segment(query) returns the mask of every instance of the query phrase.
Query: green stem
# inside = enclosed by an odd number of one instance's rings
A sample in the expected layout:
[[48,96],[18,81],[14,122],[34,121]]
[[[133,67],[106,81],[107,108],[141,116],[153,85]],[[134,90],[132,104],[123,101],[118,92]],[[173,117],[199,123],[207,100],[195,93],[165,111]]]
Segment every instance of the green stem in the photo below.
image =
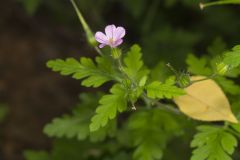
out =
[[149,108],[151,108],[151,106],[154,106],[155,104],[156,108],[163,109],[170,111],[174,112],[172,113],[180,114],[181,112],[177,109],[170,106],[162,103],[158,101],[150,99],[151,98],[148,98],[146,93],[144,92],[142,96],[144,100],[148,102],[146,103],[150,106]]
[[207,7],[218,5],[234,4],[240,4],[240,1],[238,0],[222,0],[213,2],[205,3],[200,3],[200,8],[203,9]]
[[194,83],[203,81],[207,80],[212,79],[218,75],[215,73],[213,74],[212,75],[205,78],[200,79],[191,81],[191,82],[187,87],[193,84]]
[[234,130],[230,128],[227,128],[226,130],[231,133],[238,137],[240,140],[240,134]]
[[151,109],[152,103],[151,99],[150,101],[149,98],[144,95],[144,92],[143,95],[141,97],[144,101],[146,105],[147,108],[150,109]]
[[158,109],[159,107],[160,109],[163,108],[167,110],[171,111],[176,114],[181,114],[181,112],[177,109],[168,105],[161,103],[157,101],[156,104]]
[[[168,110],[173,112],[174,113],[179,114],[181,113],[178,109],[171,107],[168,105],[161,103],[158,101],[153,100],[148,97],[147,96],[146,92],[144,90],[141,97],[143,99],[148,109],[151,109],[151,105],[152,106],[156,105],[158,107],[156,108]],[[118,68],[120,72],[123,76],[124,77],[129,80],[134,87],[139,87],[135,81],[125,73],[123,67],[124,69],[122,62],[122,55],[121,53],[117,60]],[[134,110],[136,109],[134,105],[133,103],[133,106]],[[111,50],[114,51],[116,50]]]
[[102,56],[103,54],[99,48],[97,47],[97,43],[94,36],[93,37],[93,33],[90,28],[83,16],[81,12],[80,13],[80,9],[77,6],[76,2],[74,0],[70,0],[70,1],[72,4],[79,19],[86,34],[87,39],[89,44],[92,46],[93,46],[97,53],[101,55]]
[[103,56],[103,54],[101,50],[96,46],[94,48],[99,55]]
[[166,65],[175,75],[177,78],[179,75],[179,73],[175,70],[177,69],[173,69],[175,68],[169,63],[166,64]]

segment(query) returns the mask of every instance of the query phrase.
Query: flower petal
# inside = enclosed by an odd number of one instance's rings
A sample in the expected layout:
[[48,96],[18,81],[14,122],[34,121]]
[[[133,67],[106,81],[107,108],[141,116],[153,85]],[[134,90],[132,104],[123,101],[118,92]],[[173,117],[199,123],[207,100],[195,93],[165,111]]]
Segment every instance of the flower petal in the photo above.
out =
[[118,40],[114,42],[111,46],[113,48],[114,48],[121,44],[123,41],[122,39],[118,39]]
[[100,48],[102,48],[107,45],[103,43],[104,44],[100,44],[99,47]]
[[110,25],[106,26],[105,31],[105,33],[108,38],[109,40],[109,38],[113,38],[113,35],[116,29],[116,26],[112,24],[113,25]]
[[117,40],[120,39],[121,39],[125,36],[126,32],[124,28],[122,27],[117,27],[113,35],[113,39]]
[[100,43],[108,43],[108,39],[106,35],[104,33],[100,32],[96,32],[95,37],[96,41],[98,41]]

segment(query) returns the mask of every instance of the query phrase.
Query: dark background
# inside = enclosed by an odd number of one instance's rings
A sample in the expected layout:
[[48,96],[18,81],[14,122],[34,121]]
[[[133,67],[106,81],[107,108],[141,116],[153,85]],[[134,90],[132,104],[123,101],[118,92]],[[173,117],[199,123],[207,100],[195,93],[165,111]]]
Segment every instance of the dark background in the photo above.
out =
[[[0,160],[18,160],[22,159],[22,152],[26,149],[48,149],[51,145],[51,139],[47,138],[42,132],[43,126],[53,118],[69,111],[78,102],[78,94],[85,91],[89,92],[94,91],[80,87],[80,82],[67,77],[62,77],[46,68],[46,63],[49,59],[58,58],[87,56],[92,57],[96,55],[93,49],[87,45],[86,38],[82,28],[74,11],[69,0],[0,0],[0,103],[4,104],[9,110],[5,119],[1,123],[0,133],[1,137],[0,144]],[[240,6],[225,6],[208,8],[202,11],[199,8],[199,1],[192,0],[86,0],[82,0],[77,3],[93,31],[102,30],[106,24],[114,24],[124,26],[127,31],[123,51],[129,46],[134,43],[138,43],[143,47],[144,59],[150,67],[161,61],[169,62],[179,69],[184,69],[185,65],[185,58],[188,53],[193,52],[198,55],[208,54],[208,46],[217,40],[229,48],[239,43],[240,39],[240,28],[240,23],[239,19],[240,11]]]

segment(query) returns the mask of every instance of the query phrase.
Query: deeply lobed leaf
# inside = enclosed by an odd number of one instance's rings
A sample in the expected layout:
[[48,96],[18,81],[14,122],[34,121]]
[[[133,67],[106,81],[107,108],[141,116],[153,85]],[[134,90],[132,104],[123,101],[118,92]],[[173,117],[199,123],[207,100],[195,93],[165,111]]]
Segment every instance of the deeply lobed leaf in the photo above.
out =
[[[188,71],[194,74],[199,75],[209,76],[212,72],[210,67],[208,67],[207,63],[207,59],[203,57],[199,59],[193,55],[190,54],[187,59],[188,69]],[[218,76],[213,79],[221,86],[221,87],[225,92],[234,95],[236,95],[240,93],[240,88],[233,80],[225,78],[226,77],[220,76]],[[239,71],[237,68],[236,68],[229,70],[226,74],[226,76],[231,77],[237,76]],[[217,58],[213,58],[211,61],[212,66],[211,66],[213,71],[214,69],[214,68],[216,65],[216,59],[219,59]],[[226,63],[225,60],[228,54],[227,52],[224,61],[223,59],[224,63]],[[234,53],[229,53],[229,54],[233,54]],[[234,70],[235,69],[237,70]]]
[[51,137],[56,137],[60,138],[63,137],[70,138],[77,137],[78,140],[81,140],[86,139],[86,138],[89,134],[89,129],[87,121],[88,120],[83,118],[77,117],[66,116],[59,118],[55,118],[52,122],[52,123],[47,124],[44,129],[44,133]]
[[235,46],[232,50],[233,51],[229,51],[225,53],[224,62],[224,63],[233,67],[236,67],[240,65],[240,45]]
[[72,138],[76,138],[79,140],[83,140],[89,137],[91,141],[99,141],[104,140],[107,135],[111,136],[115,134],[116,125],[115,120],[111,120],[109,124],[95,132],[90,132],[89,127],[91,120],[92,115],[93,117],[94,108],[97,104],[97,102],[98,96],[94,95],[95,96],[88,94],[81,94],[80,97],[84,101],[77,106],[74,110],[72,115],[67,115],[60,117],[54,119],[51,123],[47,124],[44,128],[44,133],[48,135],[49,137],[66,138],[70,139]]
[[208,67],[207,66],[207,62],[206,58],[202,57],[203,58],[198,58],[192,54],[189,54],[186,60],[186,62],[188,65],[188,71],[194,74],[203,75],[210,75],[212,72],[210,68]]
[[114,119],[116,117],[117,113],[117,112],[121,112],[125,110],[127,108],[127,104],[126,91],[120,84],[116,84],[110,89],[111,94],[103,96],[100,100],[99,103],[100,104],[97,108],[96,110],[96,114],[92,117],[91,121],[90,128],[91,131],[95,131],[102,127],[106,126],[106,125],[110,119]]
[[151,98],[158,98],[163,99],[161,98],[166,98],[170,99],[177,96],[184,95],[185,93],[186,92],[182,89],[175,86],[172,79],[167,79],[165,83],[162,83],[158,81],[155,81],[149,84],[146,88],[147,92],[147,96]]
[[126,67],[124,67],[124,72],[133,80],[137,82],[139,82],[142,77],[147,75],[149,72],[149,71],[144,65],[143,60],[142,62],[142,57],[141,48],[137,45],[136,44],[131,47],[130,51],[129,51],[124,59],[124,63]]
[[233,80],[225,78],[226,77],[216,77],[215,79],[225,92],[230,94],[233,95],[238,95],[240,92],[240,86],[236,84]]
[[131,116],[128,122],[128,133],[130,134],[133,145],[137,147],[134,152],[133,157],[134,160],[160,160],[163,156],[163,150],[165,149],[167,141],[173,134],[178,134],[180,129],[180,127],[178,123],[175,118],[168,113],[157,109],[149,111],[140,111],[136,113]]
[[60,72],[60,74],[65,75],[71,75],[75,79],[85,79],[82,81],[82,85],[88,87],[92,86],[93,87],[98,87],[107,82],[116,78],[112,65],[106,60],[102,57],[98,57],[96,58],[97,66],[90,58],[82,57],[79,62],[73,58],[69,58],[64,61],[65,60],[58,59],[54,60],[50,60],[47,64],[47,66],[56,72]]
[[235,148],[237,145],[237,139],[230,133],[226,131],[222,128],[211,126],[200,126],[197,128],[199,132],[194,136],[194,138],[191,143],[191,147],[195,148],[192,155],[191,160],[231,160],[233,159],[229,156],[234,153]]

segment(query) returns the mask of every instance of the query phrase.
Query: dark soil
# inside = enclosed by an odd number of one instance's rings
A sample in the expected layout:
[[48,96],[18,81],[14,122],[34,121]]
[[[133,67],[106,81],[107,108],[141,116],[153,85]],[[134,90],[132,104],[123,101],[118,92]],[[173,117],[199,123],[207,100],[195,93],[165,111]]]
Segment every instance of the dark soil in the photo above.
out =
[[46,63],[49,59],[71,57],[80,57],[84,53],[92,52],[87,46],[83,34],[78,30],[64,26],[50,23],[47,17],[36,16],[32,17],[26,14],[20,6],[13,1],[2,1],[0,7],[0,84],[0,102],[6,103],[10,110],[6,119],[0,126],[1,137],[0,144],[1,149],[0,156],[0,160],[21,160],[23,150],[28,149],[46,149],[50,147],[50,140],[42,132],[43,126],[53,118],[60,115],[64,112],[69,111],[78,102],[78,95],[82,90],[78,82],[68,77],[63,77],[46,68]]

